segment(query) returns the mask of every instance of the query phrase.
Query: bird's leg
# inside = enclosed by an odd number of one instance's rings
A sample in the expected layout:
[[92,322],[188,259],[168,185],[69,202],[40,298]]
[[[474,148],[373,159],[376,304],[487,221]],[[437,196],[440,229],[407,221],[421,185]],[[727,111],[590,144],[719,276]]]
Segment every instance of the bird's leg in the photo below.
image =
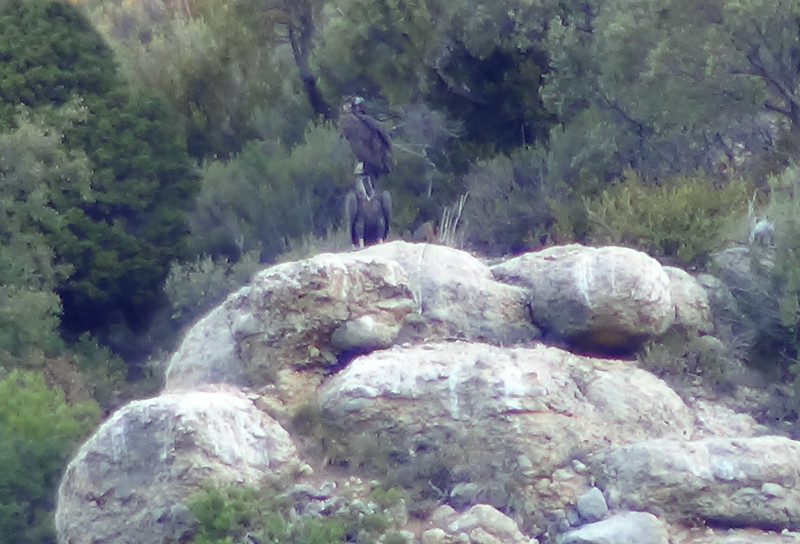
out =
[[370,200],[373,196],[374,192],[371,181],[370,176],[361,174],[357,175],[356,174],[355,187],[356,194],[366,200]]
[[366,191],[369,198],[370,198],[375,195],[374,185],[371,176],[367,175],[366,177],[365,175],[366,181],[365,185],[366,187]]

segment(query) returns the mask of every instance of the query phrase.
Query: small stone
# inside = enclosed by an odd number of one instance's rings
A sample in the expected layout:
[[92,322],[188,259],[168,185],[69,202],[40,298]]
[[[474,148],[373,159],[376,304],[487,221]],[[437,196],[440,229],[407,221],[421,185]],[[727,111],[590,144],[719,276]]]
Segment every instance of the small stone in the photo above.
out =
[[565,516],[566,520],[571,527],[575,527],[581,524],[581,517],[579,513],[576,509],[568,508],[566,511]]
[[602,492],[598,488],[594,487],[579,497],[576,504],[578,512],[583,519],[589,522],[597,521],[608,515],[608,507]]
[[433,512],[431,516],[431,521],[438,524],[445,523],[449,521],[449,519],[456,515],[457,513],[455,509],[448,505],[443,505],[436,508]]
[[445,531],[440,528],[435,528],[424,531],[421,536],[421,540],[422,544],[442,544],[444,541],[445,543],[446,535]]

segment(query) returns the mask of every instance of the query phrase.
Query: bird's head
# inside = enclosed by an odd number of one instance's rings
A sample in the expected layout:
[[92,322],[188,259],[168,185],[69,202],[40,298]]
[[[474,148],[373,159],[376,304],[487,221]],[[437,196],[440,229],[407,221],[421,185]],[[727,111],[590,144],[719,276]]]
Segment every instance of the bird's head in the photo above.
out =
[[354,112],[360,109],[364,102],[363,98],[359,96],[347,96],[344,100],[342,106],[342,111],[347,112]]

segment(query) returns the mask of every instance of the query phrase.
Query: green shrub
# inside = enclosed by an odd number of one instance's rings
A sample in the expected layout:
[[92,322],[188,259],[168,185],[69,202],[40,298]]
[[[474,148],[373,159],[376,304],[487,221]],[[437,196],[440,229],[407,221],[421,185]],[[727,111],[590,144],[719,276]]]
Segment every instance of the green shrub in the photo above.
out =
[[396,505],[404,501],[408,502],[408,493],[403,489],[396,487],[385,487],[381,486],[373,489],[370,494],[370,498],[383,508],[386,509]]
[[465,176],[464,184],[469,192],[462,214],[466,243],[483,253],[495,255],[518,252],[540,246],[543,240],[547,238],[554,219],[543,178],[544,160],[543,150],[538,148],[520,152],[511,156],[499,155],[487,161],[478,161]]
[[621,181],[598,196],[585,201],[590,221],[589,240],[596,243],[632,246],[654,256],[666,258],[684,265],[703,263],[713,249],[719,245],[720,238],[726,226],[745,211],[753,188],[744,180],[734,180],[719,189],[701,173],[692,176],[678,176],[655,183],[647,183],[635,172],[627,170]]
[[73,268],[57,258],[51,233],[68,229],[70,222],[81,211],[64,209],[64,200],[72,195],[89,200],[90,189],[90,167],[84,154],[66,149],[63,143],[63,133],[53,125],[80,120],[82,114],[79,104],[68,104],[58,114],[47,112],[50,122],[23,109],[15,120],[16,128],[0,134],[0,283],[0,355],[6,364],[10,357],[26,362],[59,352],[63,347],[58,330],[60,324],[61,300],[55,291],[58,283],[69,277]]
[[253,274],[264,267],[254,251],[242,256],[238,262],[232,263],[225,258],[215,259],[208,255],[199,257],[194,262],[173,263],[165,283],[164,290],[169,300],[172,312],[171,318],[181,325],[205,313],[223,300],[231,292],[249,282]]
[[305,142],[291,149],[277,141],[252,141],[230,161],[209,163],[203,170],[201,190],[191,220],[193,236],[192,245],[197,254],[209,254],[216,258],[224,256],[236,261],[242,253],[253,251],[258,253],[262,262],[271,262],[279,255],[289,250],[306,235],[324,236],[335,226],[342,223],[344,196],[352,185],[352,163],[347,145],[333,126],[312,127],[307,133]]
[[105,346],[99,344],[97,340],[88,333],[84,333],[66,348],[66,355],[70,362],[85,376],[87,381],[91,386],[91,395],[107,413],[114,410],[124,401],[124,394],[120,394],[126,389],[126,366],[124,361]]
[[[56,291],[61,298],[64,316],[60,329],[78,335],[84,331],[107,332],[112,323],[142,328],[162,300],[161,287],[171,261],[183,255],[186,228],[184,213],[191,205],[197,180],[185,149],[186,143],[166,102],[150,93],[131,94],[119,76],[111,51],[78,8],[64,2],[48,0],[25,1],[11,0],[0,5],[0,99],[0,127],[8,141],[1,165],[5,177],[11,172],[32,187],[49,188],[47,181],[62,181],[43,203],[41,219],[59,218],[59,229],[47,224],[37,225],[60,263],[70,265],[70,276],[60,276]],[[17,104],[62,123],[41,134],[26,132],[25,118],[18,117]],[[74,100],[81,105],[81,115],[68,118],[59,112]],[[36,142],[35,153],[26,151],[28,141]],[[35,161],[44,162],[43,174],[35,168]],[[52,164],[40,158],[54,156],[59,162]],[[70,166],[66,175],[57,166]],[[17,163],[17,155],[26,159]]]
[[5,542],[34,543],[53,543],[55,539],[52,517],[55,507],[55,495],[64,468],[76,445],[99,421],[99,407],[93,402],[70,405],[65,401],[63,392],[47,386],[42,375],[31,371],[13,370],[0,383],[0,465],[3,469],[0,473],[0,532]]
[[224,544],[241,541],[248,533],[263,543],[286,544],[331,544],[348,542],[371,544],[392,527],[390,522],[381,512],[365,513],[361,505],[351,508],[349,504],[325,515],[298,514],[296,506],[288,497],[270,488],[259,489],[231,487],[223,489],[208,487],[190,500],[189,507],[198,519],[199,525],[192,544]]
[[250,488],[231,488],[222,490],[209,486],[205,491],[194,498],[190,503],[189,507],[200,523],[200,528],[193,541],[198,544],[225,543],[232,542],[232,537],[252,529],[260,513],[265,513],[259,509],[260,500],[257,490]]

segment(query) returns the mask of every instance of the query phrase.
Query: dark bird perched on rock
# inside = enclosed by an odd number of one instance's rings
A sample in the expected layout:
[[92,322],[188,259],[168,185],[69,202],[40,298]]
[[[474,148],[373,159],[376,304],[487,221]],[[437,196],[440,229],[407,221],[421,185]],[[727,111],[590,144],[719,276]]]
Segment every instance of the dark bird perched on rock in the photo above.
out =
[[367,115],[363,108],[363,97],[347,97],[342,106],[339,122],[341,133],[348,141],[356,157],[357,161],[363,165],[361,173],[374,179],[383,174],[390,172],[392,168],[392,146],[390,136],[384,127],[373,118]]
[[345,220],[350,232],[351,241],[354,247],[362,247],[372,245],[384,241],[388,234],[390,226],[392,209],[391,197],[388,191],[376,191],[368,176],[359,165],[356,169],[356,180],[355,189],[350,191],[347,195],[345,203]]

